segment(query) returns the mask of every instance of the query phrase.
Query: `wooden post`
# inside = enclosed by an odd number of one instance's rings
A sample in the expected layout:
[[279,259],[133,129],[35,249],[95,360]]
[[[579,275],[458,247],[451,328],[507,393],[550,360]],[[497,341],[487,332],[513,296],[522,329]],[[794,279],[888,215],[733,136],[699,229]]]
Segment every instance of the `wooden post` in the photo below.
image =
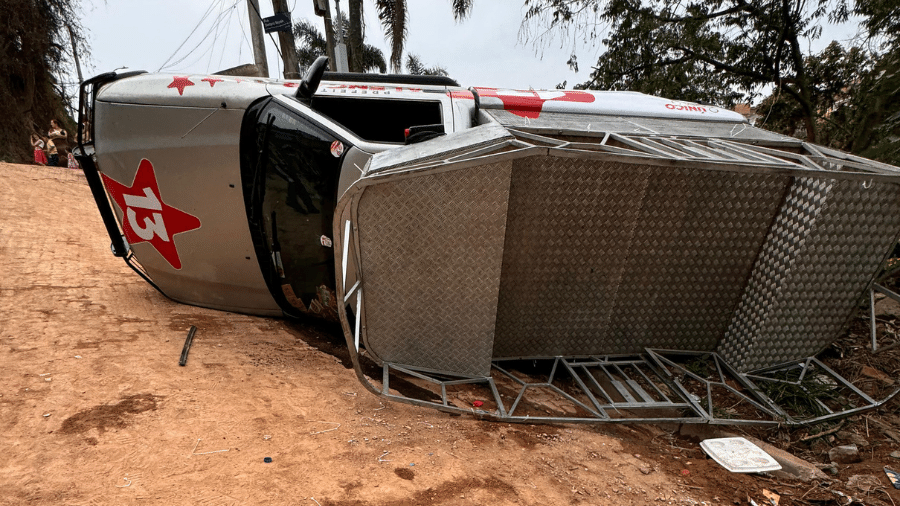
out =
[[331,71],[337,71],[335,52],[334,29],[331,17],[330,2],[329,0],[314,0],[321,4],[324,12],[323,16],[326,42],[326,53],[328,57]]
[[[288,33],[280,31],[278,32],[281,49],[281,53],[284,64],[284,79],[300,79],[299,66],[296,50],[293,32]],[[286,0],[273,0],[273,8],[275,13],[289,12]]]
[[257,76],[262,77],[268,77],[268,66],[263,35],[261,16],[259,9],[258,0],[247,0],[252,44],[255,62],[257,69]]

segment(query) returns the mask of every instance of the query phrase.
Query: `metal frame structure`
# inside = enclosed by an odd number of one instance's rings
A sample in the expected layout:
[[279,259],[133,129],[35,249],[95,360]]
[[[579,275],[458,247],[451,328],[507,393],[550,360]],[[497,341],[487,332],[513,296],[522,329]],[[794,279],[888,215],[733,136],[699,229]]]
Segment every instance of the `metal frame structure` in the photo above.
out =
[[[877,408],[896,396],[900,388],[877,401],[813,357],[793,359],[781,364],[744,372],[717,352],[644,349],[644,353],[621,355],[493,357],[488,375],[449,373],[445,370],[399,363],[381,358],[367,349],[367,326],[364,273],[360,253],[358,214],[360,196],[369,186],[401,180],[417,172],[443,173],[490,163],[498,163],[535,154],[608,160],[653,159],[676,167],[684,165],[733,172],[750,171],[742,164],[751,164],[758,171],[798,178],[827,179],[835,177],[862,182],[864,189],[874,182],[897,183],[900,179],[897,169],[799,142],[781,144],[789,152],[743,140],[688,138],[603,132],[568,131],[525,127],[509,130],[513,137],[488,139],[471,149],[464,148],[409,164],[392,163],[372,168],[342,198],[336,213],[336,260],[341,267],[337,292],[345,304],[338,307],[355,370],[366,388],[383,398],[497,421],[527,423],[696,423],[739,425],[811,425]],[[814,399],[814,413],[802,412],[779,396],[765,394],[781,388],[816,397],[811,385],[826,389],[826,397]],[[374,381],[363,373],[362,360],[370,360],[381,368],[380,381]],[[597,142],[563,140],[570,135],[595,138]]]
[[[458,414],[466,413],[482,419],[515,423],[675,423],[762,426],[810,426],[876,409],[893,399],[900,391],[900,386],[882,399],[875,400],[814,357],[745,374],[738,372],[716,353],[648,349],[645,354],[626,357],[544,358],[524,361],[500,360],[492,362],[492,374],[487,377],[459,377],[425,371],[383,362],[381,382],[374,382],[361,373],[359,378],[369,390],[386,399]],[[792,406],[765,393],[770,387],[786,387],[808,397],[818,408],[818,415],[798,413]],[[416,398],[400,393],[404,388],[401,384],[411,385],[431,398]],[[828,390],[825,396],[809,389],[810,383]],[[454,396],[455,387],[464,387],[466,402],[461,395]],[[707,368],[707,374],[698,374],[697,366]],[[516,370],[524,363],[531,373]],[[359,357],[353,354],[354,365],[359,363]]]
[[885,287],[874,282],[870,291],[869,290],[870,324],[871,348],[874,354],[880,351],[878,346],[875,310],[875,293],[878,292],[895,301],[900,302],[900,295]]

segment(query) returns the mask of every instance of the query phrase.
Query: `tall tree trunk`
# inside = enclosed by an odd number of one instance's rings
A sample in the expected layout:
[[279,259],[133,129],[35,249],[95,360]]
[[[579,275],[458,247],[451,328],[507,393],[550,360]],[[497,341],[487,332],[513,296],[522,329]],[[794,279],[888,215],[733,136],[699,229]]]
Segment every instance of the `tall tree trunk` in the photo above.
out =
[[798,100],[803,111],[807,137],[807,142],[815,143],[817,139],[816,124],[816,112],[812,97],[812,85],[806,72],[806,64],[804,56],[794,24],[788,20],[789,3],[785,1],[783,7],[785,15],[788,31],[786,39],[790,45],[791,58],[796,71],[796,87],[799,95]]
[[363,19],[362,0],[349,0],[348,14],[350,26],[348,35],[349,41],[349,68],[351,72],[363,73]]

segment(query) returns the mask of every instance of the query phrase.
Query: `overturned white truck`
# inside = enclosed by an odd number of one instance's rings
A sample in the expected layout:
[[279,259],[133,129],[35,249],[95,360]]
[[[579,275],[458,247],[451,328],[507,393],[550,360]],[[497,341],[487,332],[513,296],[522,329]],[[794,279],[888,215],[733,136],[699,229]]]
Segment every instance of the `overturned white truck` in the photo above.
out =
[[[103,73],[82,86],[78,155],[112,241],[112,251],[169,298],[189,304],[260,315],[316,316],[340,321],[359,380],[374,393],[397,400],[507,421],[674,421],[702,423],[812,423],[878,406],[897,392],[878,401],[813,357],[844,332],[900,235],[900,170],[752,127],[741,115],[712,107],[623,92],[523,91],[460,87],[449,78],[323,73],[326,62],[318,61],[301,82],[209,75]],[[796,390],[810,399],[807,412],[784,406],[773,391]]]

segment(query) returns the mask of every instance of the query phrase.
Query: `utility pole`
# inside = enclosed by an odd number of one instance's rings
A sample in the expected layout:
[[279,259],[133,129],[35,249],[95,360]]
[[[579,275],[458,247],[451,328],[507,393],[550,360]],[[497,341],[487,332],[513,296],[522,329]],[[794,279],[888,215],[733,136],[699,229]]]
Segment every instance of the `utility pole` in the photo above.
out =
[[247,0],[253,51],[257,70],[257,76],[262,77],[268,77],[268,66],[263,35],[261,16],[259,8],[258,0]]
[[330,4],[329,0],[314,0],[315,11],[317,15],[322,16],[324,21],[326,44],[326,53],[329,59],[330,67],[331,71],[337,71],[337,64],[335,58],[335,52],[334,29],[331,17]]
[[336,0],[337,28],[337,37],[335,49],[335,63],[333,68],[335,68],[337,72],[345,73],[349,71],[348,65],[347,48],[343,36],[344,30],[341,16],[340,5],[340,0]]
[[[297,57],[294,37],[292,32],[289,33],[278,31],[282,56],[284,64],[284,79],[300,79],[299,64]],[[286,0],[272,0],[274,12],[276,13],[289,12]]]

